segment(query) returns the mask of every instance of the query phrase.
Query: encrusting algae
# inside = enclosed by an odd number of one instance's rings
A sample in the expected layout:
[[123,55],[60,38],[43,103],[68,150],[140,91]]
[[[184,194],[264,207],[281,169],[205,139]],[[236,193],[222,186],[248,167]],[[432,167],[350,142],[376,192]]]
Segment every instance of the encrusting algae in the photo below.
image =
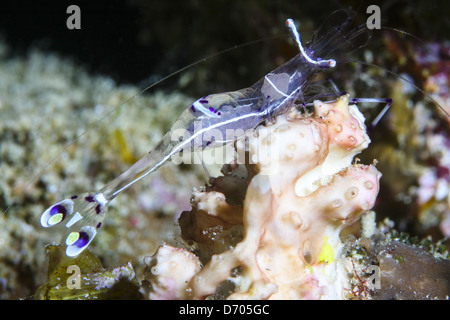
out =
[[47,252],[49,256],[48,279],[46,283],[39,288],[32,299],[47,300],[67,300],[80,299],[84,300],[107,299],[138,299],[142,297],[139,291],[139,284],[136,278],[134,270],[131,263],[109,270],[103,268],[99,259],[93,254],[87,251],[75,258],[69,258],[65,255],[63,246],[47,246]]

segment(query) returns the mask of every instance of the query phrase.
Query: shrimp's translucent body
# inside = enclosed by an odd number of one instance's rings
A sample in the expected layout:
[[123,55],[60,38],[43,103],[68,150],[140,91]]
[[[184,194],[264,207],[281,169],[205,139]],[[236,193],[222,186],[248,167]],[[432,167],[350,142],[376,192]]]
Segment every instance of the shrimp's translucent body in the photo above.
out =
[[[236,91],[209,95],[197,100],[182,113],[162,139],[151,151],[118,177],[109,183],[97,192],[89,192],[72,196],[53,205],[43,212],[40,222],[43,227],[65,226],[66,234],[64,242],[67,246],[66,254],[73,257],[79,255],[90,243],[97,233],[107,212],[108,203],[120,193],[144,177],[157,170],[174,156],[183,150],[195,150],[207,148],[212,145],[223,144],[228,141],[209,140],[208,135],[213,129],[223,133],[224,138],[226,130],[235,130],[243,135],[265,121],[289,110],[311,83],[313,78],[318,72],[335,67],[336,61],[310,57],[303,47],[300,36],[292,19],[288,19],[286,23],[300,51],[295,57],[266,75],[250,87]],[[184,130],[190,134],[179,139],[173,139],[176,130]],[[307,52],[314,52],[313,48]],[[234,139],[240,138],[236,135]]]

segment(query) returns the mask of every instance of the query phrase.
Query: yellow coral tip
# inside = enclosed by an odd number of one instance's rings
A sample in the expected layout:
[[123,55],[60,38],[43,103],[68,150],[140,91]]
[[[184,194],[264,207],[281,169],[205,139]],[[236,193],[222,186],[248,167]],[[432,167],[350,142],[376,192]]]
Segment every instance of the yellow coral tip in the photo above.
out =
[[350,96],[347,92],[346,94],[344,94],[339,97],[339,101],[342,102],[348,102]]
[[324,242],[325,242],[321,253],[319,258],[319,262],[331,263],[333,262],[335,257],[333,247],[329,244],[328,239],[328,237],[326,237]]

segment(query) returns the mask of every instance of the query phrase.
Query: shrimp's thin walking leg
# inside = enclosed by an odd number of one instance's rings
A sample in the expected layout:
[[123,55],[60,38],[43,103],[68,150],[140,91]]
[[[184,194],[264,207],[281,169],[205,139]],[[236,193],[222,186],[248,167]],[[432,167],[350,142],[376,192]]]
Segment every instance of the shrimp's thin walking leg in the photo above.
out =
[[333,79],[329,78],[325,79],[324,81],[329,83],[330,84],[332,89],[334,93],[340,96],[344,94],[338,87],[336,83],[335,83]]
[[201,164],[204,171],[208,179],[208,182],[210,182],[212,177],[202,157],[201,162]]
[[372,131],[382,118],[384,115],[388,110],[392,104],[394,99],[390,98],[355,98],[351,100],[351,103],[356,104],[361,103],[359,102],[368,103],[384,103],[385,105],[383,109],[378,114],[375,118],[370,124],[367,128],[367,131],[370,132]]

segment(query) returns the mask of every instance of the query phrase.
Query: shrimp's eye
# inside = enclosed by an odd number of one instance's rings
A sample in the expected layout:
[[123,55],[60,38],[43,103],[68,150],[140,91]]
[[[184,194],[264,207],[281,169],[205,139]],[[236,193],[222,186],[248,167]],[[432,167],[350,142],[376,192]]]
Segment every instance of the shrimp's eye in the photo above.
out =
[[40,220],[42,227],[51,227],[56,225],[62,222],[67,216],[72,214],[73,208],[73,201],[66,199],[48,208],[42,215]]
[[74,257],[80,254],[90,243],[95,236],[96,232],[95,228],[89,226],[85,226],[78,232],[72,232],[67,236],[66,241],[66,245],[68,246],[66,250],[66,255],[70,257]]

